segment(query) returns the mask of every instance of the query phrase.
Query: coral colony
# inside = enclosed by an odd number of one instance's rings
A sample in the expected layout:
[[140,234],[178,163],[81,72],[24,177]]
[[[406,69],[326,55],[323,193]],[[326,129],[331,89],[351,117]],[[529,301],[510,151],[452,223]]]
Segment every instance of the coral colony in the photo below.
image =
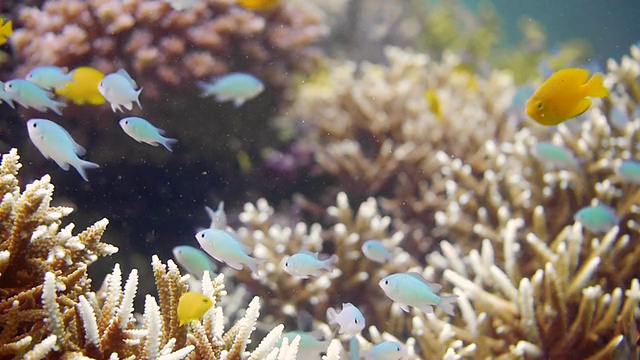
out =
[[[425,53],[386,46],[386,64],[328,59],[287,96],[275,126],[290,133],[292,148],[314,148],[313,170],[329,179],[316,197],[294,196],[292,205],[318,215],[315,223],[261,198],[246,203],[236,218],[221,202],[215,211],[207,207],[211,227],[195,230],[189,244],[175,243],[174,259],[149,258],[153,282],[140,267],[124,274],[118,261],[104,280],[91,278],[86,269],[104,256],[118,257],[118,247],[102,242],[109,221],[104,218],[75,235],[71,207],[52,205],[54,188],[49,174],[21,188],[18,178],[22,165],[16,148],[3,153],[0,165],[0,358],[47,359],[274,359],[613,359],[637,358],[639,353],[640,165],[640,48],[634,45],[620,61],[610,60],[600,76],[608,94],[591,100],[557,126],[543,127],[526,116],[521,92],[531,95],[542,82],[517,85],[513,74],[505,70],[460,71],[461,56],[445,48],[437,61]],[[90,66],[91,99],[83,110],[97,105],[114,111],[145,111],[145,101],[162,101],[157,85],[168,86],[179,101],[184,86],[196,95],[198,81],[218,101],[232,101],[234,111],[266,92],[290,87],[294,70],[310,71],[319,55],[309,45],[328,32],[318,13],[296,2],[211,0],[187,1],[47,0],[41,8],[23,7],[14,33],[6,32],[15,55],[15,79],[4,78],[0,94],[2,112],[19,104],[48,114],[61,113],[55,120],[23,118],[34,147],[65,170],[73,166],[84,180],[94,179],[97,166],[73,138],[64,103],[51,90],[82,78],[62,67]],[[174,156],[171,145],[177,141],[143,118],[130,116],[120,120],[123,131],[137,141],[166,147],[162,154]],[[201,83],[234,71],[251,71],[251,77],[235,72],[232,79]],[[143,294],[144,284],[155,282],[155,294]],[[16,83],[27,90],[14,92]]]

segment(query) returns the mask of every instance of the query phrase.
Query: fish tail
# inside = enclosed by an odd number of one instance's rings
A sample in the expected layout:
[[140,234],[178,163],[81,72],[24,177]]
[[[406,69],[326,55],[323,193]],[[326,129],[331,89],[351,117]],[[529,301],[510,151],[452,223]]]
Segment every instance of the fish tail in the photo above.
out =
[[338,315],[334,308],[329,308],[327,311],[327,319],[329,324],[334,324],[336,316]]
[[339,259],[337,255],[335,254],[334,254],[329,258],[327,259],[322,261],[323,265],[323,268],[329,271],[333,271],[334,267],[334,266],[338,261]]
[[[2,32],[4,36],[8,37],[12,36],[13,33],[12,22],[11,20],[7,20],[0,28],[0,32]],[[1,20],[0,22],[1,24]]]
[[139,98],[140,94],[143,89],[143,87],[141,87],[136,93],[136,98],[135,102],[137,103],[140,108],[141,109],[142,109],[141,102],[140,104]]
[[162,144],[168,151],[173,152],[172,148],[171,146],[176,143],[178,142],[178,140],[173,138],[169,138],[163,137]]
[[440,302],[439,307],[447,314],[451,316],[455,316],[453,303],[458,299],[458,295],[451,295],[449,296],[444,296],[440,298]]
[[78,164],[74,164],[74,167],[83,179],[88,182],[89,181],[86,172],[87,169],[93,169],[101,167],[98,164],[80,159],[79,160]]
[[251,269],[250,270],[255,274],[258,274],[257,267],[259,265],[265,262],[265,260],[264,259],[260,259],[249,257],[250,260],[246,262],[248,263],[244,264]]
[[587,89],[587,96],[589,96],[601,98],[607,96],[609,92],[607,88],[604,86],[603,77],[602,73],[595,73],[592,77],[585,85]]
[[62,115],[62,109],[66,107],[67,104],[62,102],[53,101],[50,108],[53,111],[57,114],[60,115]]

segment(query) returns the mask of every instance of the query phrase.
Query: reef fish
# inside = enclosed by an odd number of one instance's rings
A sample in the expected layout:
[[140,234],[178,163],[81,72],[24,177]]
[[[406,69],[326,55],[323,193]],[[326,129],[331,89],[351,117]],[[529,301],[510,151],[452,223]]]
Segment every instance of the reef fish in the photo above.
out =
[[380,242],[382,241],[372,239],[365,242],[361,247],[363,254],[370,260],[380,263],[385,263],[391,261],[393,254]]
[[181,10],[186,10],[194,8],[197,3],[201,1],[199,0],[165,0],[174,10],[183,11]]
[[25,77],[26,80],[34,83],[44,89],[49,90],[56,88],[60,88],[74,79],[67,73],[68,69],[55,66],[42,66],[31,70]]
[[608,89],[604,87],[602,74],[596,73],[589,79],[589,73],[587,70],[578,68],[568,68],[557,71],[544,82],[527,102],[526,111],[527,115],[539,123],[546,126],[556,125],[567,120],[578,116],[586,111],[591,106],[591,100],[587,97],[604,97],[608,95]]
[[279,5],[280,0],[235,0],[240,6],[250,10],[259,11],[264,11],[273,9]]
[[194,247],[186,245],[175,246],[172,251],[175,259],[187,272],[195,276],[196,278],[201,279],[203,275],[204,271],[208,271],[211,276],[214,276],[215,266],[211,258],[203,251]]
[[65,84],[63,87],[55,89],[55,93],[66,98],[79,105],[89,104],[94,105],[100,105],[105,103],[106,101],[98,89],[98,85],[105,76],[103,73],[96,69],[84,66],[77,68],[70,73],[69,74],[73,80]]
[[342,310],[339,312],[332,308],[327,309],[328,321],[329,324],[338,324],[340,327],[339,334],[345,334],[351,337],[355,336],[363,330],[365,326],[365,318],[359,309],[351,303],[342,303]]
[[21,79],[15,79],[4,83],[4,91],[11,93],[12,99],[27,108],[34,108],[43,112],[47,109],[54,111],[57,115],[62,115],[62,109],[67,105],[63,103],[51,99],[52,94],[46,90],[29,81]]
[[149,144],[153,146],[157,146],[161,144],[172,153],[171,145],[177,142],[177,139],[169,138],[163,136],[165,131],[156,127],[143,118],[137,117],[128,117],[120,120],[119,124],[125,133],[137,141]]
[[78,156],[84,155],[86,151],[82,146],[78,144],[64,128],[52,121],[45,119],[32,119],[27,121],[27,128],[30,139],[46,159],[52,159],[65,171],[69,169],[69,165],[73,166],[84,180],[88,181],[85,169],[99,168],[98,164],[80,159]]
[[439,123],[442,124],[443,122],[443,115],[441,103],[440,99],[435,89],[428,89],[424,95],[429,109],[434,115]]
[[575,221],[580,222],[585,228],[594,233],[604,233],[608,231],[619,223],[620,218],[611,207],[601,204],[598,205],[585,207],[576,212],[574,217]]
[[226,214],[224,210],[224,202],[220,201],[218,207],[216,211],[205,205],[205,210],[210,218],[211,222],[209,228],[221,229],[222,230],[226,229],[227,225],[227,219]]
[[337,263],[338,259],[337,255],[333,255],[327,259],[323,260],[318,260],[318,254],[306,251],[302,251],[290,256],[285,260],[284,269],[286,271],[293,276],[305,279],[311,276],[318,277],[322,274],[322,269],[331,272],[333,269],[333,265]]
[[192,321],[199,321],[204,315],[213,305],[213,301],[208,297],[202,294],[195,292],[185,292],[179,299],[177,310],[177,314],[179,319],[179,327]]
[[397,273],[389,275],[379,281],[379,285],[387,296],[398,304],[405,312],[409,312],[409,306],[413,306],[426,313],[433,313],[433,305],[439,306],[444,312],[452,316],[454,315],[453,303],[457,300],[458,296],[454,295],[448,296],[438,296],[437,293],[441,290],[442,286],[438,284],[427,282],[420,274],[412,272],[406,273]]
[[298,346],[297,359],[320,359],[320,353],[326,352],[330,341],[322,341],[317,339],[314,332],[292,331],[294,332],[289,332],[283,333],[281,338],[284,339],[284,338],[288,339],[290,344],[294,340],[296,336],[300,336],[300,341]]
[[365,360],[400,360],[406,355],[407,351],[405,347],[401,344],[397,342],[393,341],[384,341],[377,344],[369,351],[365,357]]
[[571,152],[563,147],[554,144],[549,142],[540,142],[533,147],[532,152],[533,155],[546,166],[553,169],[562,169],[575,168],[578,166],[578,162]]
[[13,35],[12,21],[10,20],[7,21],[6,19],[0,18],[0,45],[2,45],[6,43],[9,37]]
[[136,90],[137,84],[129,74],[123,69],[119,69],[117,72],[106,75],[98,84],[98,90],[106,100],[110,102],[113,111],[123,111],[122,107],[128,110],[132,110],[134,101],[141,108],[142,108],[138,98],[143,88]]
[[201,97],[214,96],[217,102],[233,101],[235,107],[239,107],[247,101],[256,97],[264,90],[264,85],[259,79],[252,75],[243,73],[230,73],[219,78],[212,82],[207,82],[199,81],[198,85],[201,89]]
[[4,82],[0,81],[0,104],[4,102],[6,102],[11,108],[15,109],[15,106],[13,102],[13,94],[4,90]]
[[226,264],[232,268],[238,270],[242,270],[243,266],[248,266],[255,274],[257,271],[257,265],[261,264],[264,260],[251,257],[247,254],[253,250],[242,243],[234,235],[227,231],[218,229],[206,229],[198,232],[195,236],[202,249],[215,259]]
[[640,162],[632,160],[627,160],[620,162],[616,169],[616,172],[621,179],[626,182],[631,184],[640,185]]

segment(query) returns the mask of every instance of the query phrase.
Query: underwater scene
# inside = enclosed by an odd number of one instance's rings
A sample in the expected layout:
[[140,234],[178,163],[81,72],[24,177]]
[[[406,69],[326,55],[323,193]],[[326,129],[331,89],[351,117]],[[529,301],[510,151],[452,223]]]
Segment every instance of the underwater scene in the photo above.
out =
[[191,359],[349,360],[486,359],[640,359],[640,3],[636,0],[561,1],[459,0],[1,0],[0,11],[0,359]]

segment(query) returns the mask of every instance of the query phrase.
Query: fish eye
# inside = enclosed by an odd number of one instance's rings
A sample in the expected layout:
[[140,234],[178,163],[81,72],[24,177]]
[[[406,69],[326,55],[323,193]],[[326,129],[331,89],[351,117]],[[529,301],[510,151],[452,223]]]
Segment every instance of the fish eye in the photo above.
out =
[[388,285],[389,283],[389,281],[387,280],[385,280],[385,285]]
[[204,238],[205,237],[204,233],[201,233],[200,236],[202,238]]
[[536,108],[539,110],[543,109],[543,105],[542,102],[538,102],[536,105]]
[[354,320],[356,325],[357,323],[358,325],[358,319],[356,318]]
[[287,262],[285,262],[285,267],[289,267],[289,263]]
[[37,127],[37,123],[33,123],[33,128],[36,128]]

